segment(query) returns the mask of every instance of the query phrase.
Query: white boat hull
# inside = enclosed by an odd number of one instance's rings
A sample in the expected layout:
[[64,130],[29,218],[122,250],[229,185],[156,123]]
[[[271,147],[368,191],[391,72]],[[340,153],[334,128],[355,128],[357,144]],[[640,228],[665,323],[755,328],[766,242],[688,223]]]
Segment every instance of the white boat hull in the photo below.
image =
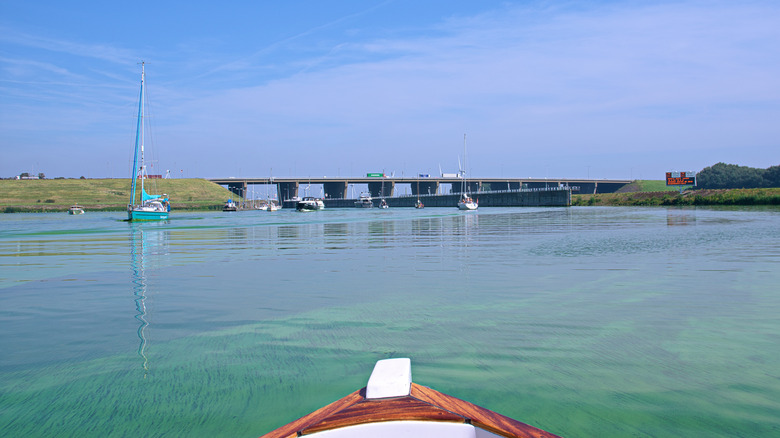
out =
[[478,204],[474,202],[464,202],[462,201],[458,203],[458,208],[461,210],[475,210],[478,208]]

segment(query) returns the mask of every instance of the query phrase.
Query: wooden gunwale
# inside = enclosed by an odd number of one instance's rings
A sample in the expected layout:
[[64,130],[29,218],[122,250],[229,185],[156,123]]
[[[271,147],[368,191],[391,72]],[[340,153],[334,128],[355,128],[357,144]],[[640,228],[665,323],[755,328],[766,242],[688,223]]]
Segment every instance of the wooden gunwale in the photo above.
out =
[[409,396],[383,399],[366,399],[364,388],[260,437],[263,438],[289,438],[344,427],[370,423],[389,421],[425,421],[467,423],[498,435],[510,438],[553,438],[558,436],[457,398],[442,393],[427,387],[412,383]]

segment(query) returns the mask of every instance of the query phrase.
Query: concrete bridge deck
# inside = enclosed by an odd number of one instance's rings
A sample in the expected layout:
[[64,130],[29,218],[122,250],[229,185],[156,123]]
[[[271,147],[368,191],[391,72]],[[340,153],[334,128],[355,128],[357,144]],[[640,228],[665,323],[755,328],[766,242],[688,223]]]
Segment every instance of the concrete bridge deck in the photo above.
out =
[[[366,184],[372,197],[394,197],[396,185],[409,185],[413,196],[427,194],[457,194],[461,192],[462,179],[455,177],[349,177],[291,178],[264,177],[260,178],[212,178],[208,180],[220,185],[224,185],[237,196],[246,197],[248,185],[275,185],[280,199],[285,200],[299,196],[299,186],[322,185],[325,198],[345,199],[350,185]],[[608,193],[615,192],[621,187],[632,182],[631,180],[543,178],[467,178],[467,190],[470,194],[485,191],[512,191],[524,189],[546,188],[563,186],[572,188],[572,193]],[[442,185],[451,185],[450,191],[442,192]]]

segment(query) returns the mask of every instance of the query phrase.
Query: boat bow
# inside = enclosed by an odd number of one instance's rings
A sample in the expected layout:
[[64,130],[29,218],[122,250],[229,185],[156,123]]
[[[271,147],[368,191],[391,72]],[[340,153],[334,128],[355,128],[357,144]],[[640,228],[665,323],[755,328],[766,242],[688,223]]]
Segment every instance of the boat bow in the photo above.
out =
[[398,436],[411,437],[434,436],[479,437],[551,438],[558,436],[471,403],[412,382],[409,359],[388,359],[378,362],[366,387],[265,435],[261,438],[289,438],[306,435],[315,435],[319,437],[353,437],[362,436],[385,437]]

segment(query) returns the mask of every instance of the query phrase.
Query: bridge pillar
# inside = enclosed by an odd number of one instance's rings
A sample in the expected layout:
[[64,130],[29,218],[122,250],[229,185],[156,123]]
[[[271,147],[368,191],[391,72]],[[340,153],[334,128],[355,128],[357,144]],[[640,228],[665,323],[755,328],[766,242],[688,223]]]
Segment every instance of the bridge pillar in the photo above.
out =
[[277,192],[280,201],[289,200],[293,198],[298,196],[299,182],[278,182],[277,185]]
[[341,199],[345,198],[348,189],[348,185],[347,181],[340,181],[338,182],[329,182],[323,183],[324,195],[327,198],[334,198]]
[[246,198],[247,188],[247,184],[245,180],[241,182],[229,183],[227,186],[228,190],[234,194],[238,197],[242,198]]
[[[469,193],[475,193],[480,191],[482,185],[481,181],[466,181],[466,191]],[[462,183],[459,184],[453,183],[451,193],[462,193]]]
[[369,182],[368,187],[371,197],[392,197],[394,192],[394,187],[395,183],[391,181],[384,181],[380,182]]
[[425,181],[427,182],[411,183],[412,194],[415,195],[421,194],[420,195],[436,194],[438,191],[439,183],[435,181],[431,182],[429,181]]

